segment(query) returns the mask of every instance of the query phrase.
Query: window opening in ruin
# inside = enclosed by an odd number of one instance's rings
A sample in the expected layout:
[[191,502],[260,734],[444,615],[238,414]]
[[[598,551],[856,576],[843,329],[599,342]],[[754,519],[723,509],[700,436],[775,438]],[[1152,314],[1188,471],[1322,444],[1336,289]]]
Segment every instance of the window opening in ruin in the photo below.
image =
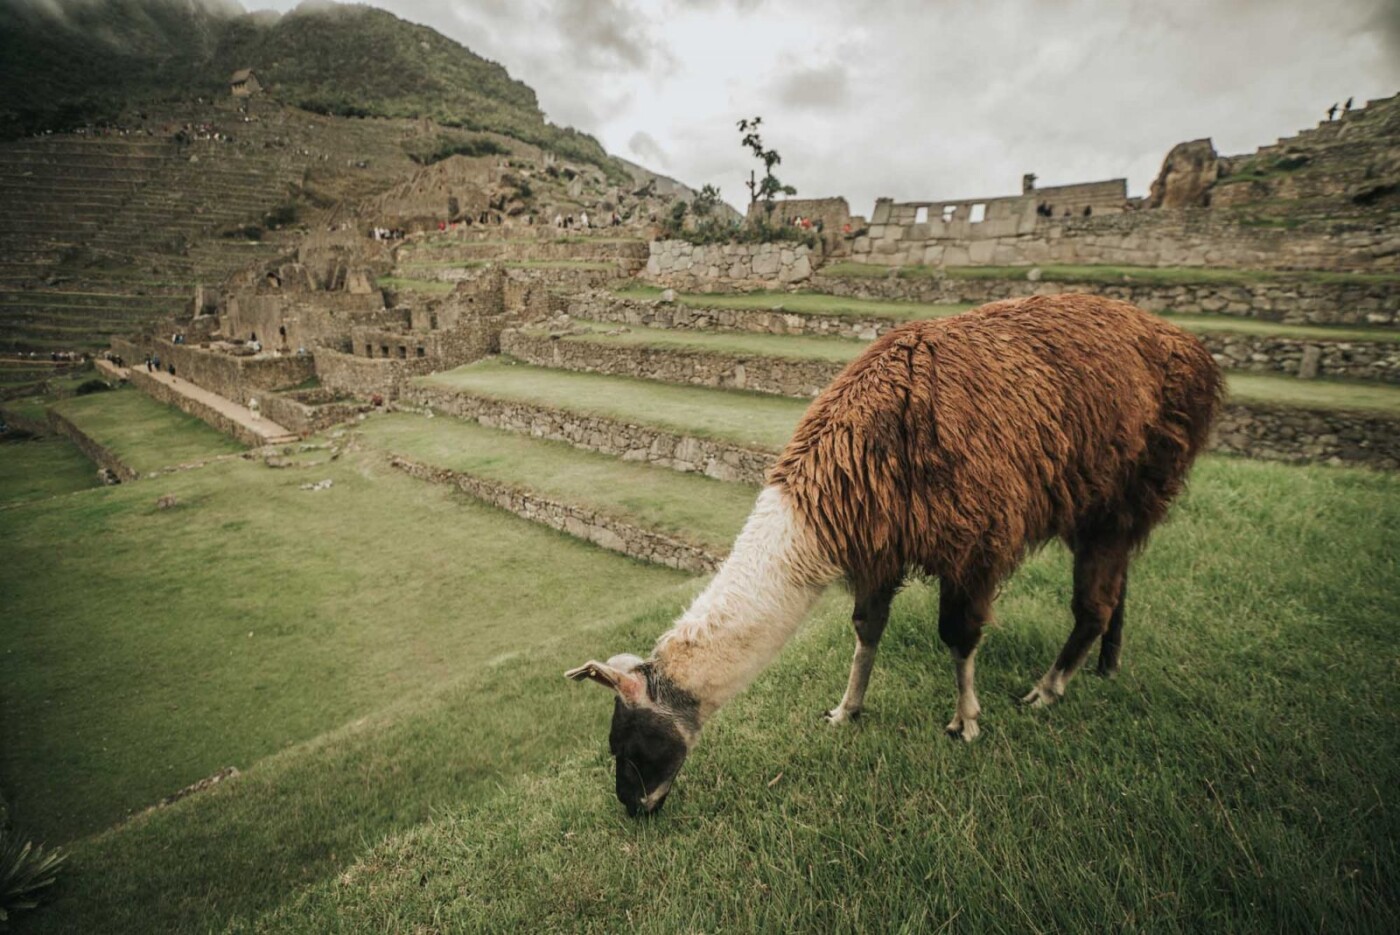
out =
[[421,358],[425,358],[425,348],[421,346],[416,348],[417,357]]
[[942,207],[942,219],[945,223],[953,221],[957,206],[953,205],[947,205]]
[[381,345],[381,355],[386,358],[390,356],[390,348],[386,345]]
[[373,358],[373,344],[365,344],[365,353],[366,357]]
[[398,355],[400,359],[407,359],[407,350],[406,346],[398,346]]
[[929,210],[927,206],[916,207],[915,223],[920,224],[927,223]]
[[985,221],[987,204],[983,203],[977,203],[972,205],[970,209],[969,220],[972,223],[977,223]]

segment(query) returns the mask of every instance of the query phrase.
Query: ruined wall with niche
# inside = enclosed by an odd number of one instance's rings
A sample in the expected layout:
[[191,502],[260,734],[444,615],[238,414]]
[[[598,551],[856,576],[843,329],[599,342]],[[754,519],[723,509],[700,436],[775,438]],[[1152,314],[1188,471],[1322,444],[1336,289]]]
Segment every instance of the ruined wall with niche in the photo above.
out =
[[[1039,264],[1161,266],[1378,271],[1391,269],[1400,250],[1400,235],[1383,225],[1253,226],[1232,215],[1205,208],[1156,209],[1049,216],[1037,214],[1039,190],[1033,196],[975,201],[912,203],[877,202],[868,233],[854,240],[852,256],[856,261],[889,266],[1035,265]],[[982,220],[975,222],[973,207],[984,205]],[[927,209],[928,220],[919,222],[921,208]]]
[[285,349],[293,351],[299,348],[313,349],[319,346],[342,347],[353,325],[371,325],[388,326],[407,319],[404,311],[386,308],[382,292],[360,293],[315,291],[311,292],[270,292],[237,290],[226,295],[220,320],[222,333],[229,338],[249,340],[254,334],[266,348],[277,349],[284,344],[278,328],[286,327]]

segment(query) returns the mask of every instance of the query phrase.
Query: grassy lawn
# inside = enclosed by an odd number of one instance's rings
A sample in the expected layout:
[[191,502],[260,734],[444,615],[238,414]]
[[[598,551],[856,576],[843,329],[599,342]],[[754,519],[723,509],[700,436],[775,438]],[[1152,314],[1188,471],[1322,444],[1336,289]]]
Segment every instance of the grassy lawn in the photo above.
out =
[[869,345],[864,341],[831,337],[793,336],[715,331],[681,331],[659,328],[641,328],[614,334],[607,333],[618,329],[618,325],[574,319],[574,325],[590,328],[593,333],[569,336],[563,340],[582,341],[640,347],[682,348],[726,354],[747,355],[845,362],[854,358]]
[[[0,655],[0,779],[16,818],[35,834],[56,842],[93,833],[226,765],[244,767],[389,704],[440,687],[495,658],[556,635],[582,612],[604,614],[617,598],[682,579],[589,547],[392,470],[376,460],[279,470],[243,460],[0,511],[0,593],[5,593],[7,653]],[[168,493],[180,498],[180,506],[158,511],[154,500]],[[332,479],[329,490],[302,491],[302,483]],[[536,567],[552,567],[557,577],[534,574]]]
[[243,446],[194,417],[158,402],[136,389],[123,389],[62,400],[52,407],[134,469],[142,473],[243,450]]
[[924,266],[889,267],[855,262],[843,262],[826,266],[820,271],[824,275],[842,278],[879,278],[890,274],[892,268],[900,278],[942,277],[968,279],[1024,279],[1031,268],[1039,268],[1045,280],[1070,282],[1115,283],[1130,281],[1167,285],[1252,283],[1282,280],[1316,282],[1392,283],[1400,280],[1400,274],[1331,272],[1327,271],[1286,271],[1218,268],[1144,267],[1104,265],[978,266],[934,267]]
[[682,473],[581,450],[563,443],[534,439],[452,418],[432,418],[402,413],[372,417],[355,428],[367,444],[418,461],[530,490],[554,500],[585,506],[591,510],[709,547],[726,550],[753,506],[757,490],[743,485],[723,483],[701,475]]
[[1400,329],[1320,325],[1292,324],[1234,316],[1194,314],[1176,314],[1166,313],[1161,316],[1177,324],[1186,330],[1197,333],[1218,333],[1287,338],[1317,341],[1345,341],[1391,343],[1400,341]]
[[683,434],[721,438],[756,448],[778,449],[785,444],[809,402],[762,394],[678,385],[636,379],[565,371],[519,364],[506,358],[489,358],[457,369],[416,378],[422,385],[487,397],[567,410],[626,422],[650,425]]
[[[537,688],[539,694],[508,693],[509,717],[528,705],[552,728],[558,707],[570,711],[571,732],[550,762],[370,847],[345,872],[325,878],[240,931],[973,931],[1393,931],[1400,922],[1400,822],[1388,792],[1400,779],[1400,683],[1395,680],[1392,623],[1400,613],[1393,531],[1400,522],[1400,480],[1391,475],[1207,459],[1198,470],[1189,496],[1134,566],[1123,675],[1111,683],[1082,675],[1055,709],[1024,711],[1012,702],[1049,663],[1069,629],[1070,569],[1059,547],[1035,555],[1005,589],[978,662],[984,737],[965,747],[941,736],[954,691],[936,626],[937,587],[914,583],[897,599],[862,723],[833,731],[816,716],[839,696],[850,656],[849,602],[833,596],[774,667],[708,727],[660,817],[629,821],[613,799],[605,727],[612,704],[601,689],[535,677],[567,655],[513,663],[482,690]],[[645,648],[664,624],[659,612],[591,636],[578,658]],[[219,804],[211,799],[186,809],[191,834]]]
[[[845,297],[813,292],[765,292],[714,294],[708,293],[678,294],[677,301],[693,307],[790,311],[796,313],[888,318],[902,321],[949,316],[971,308],[972,304],[941,304]],[[616,290],[616,294],[624,298],[648,301],[659,298],[662,290],[652,287],[632,286]]]
[[1400,386],[1335,382],[1323,380],[1300,380],[1292,377],[1237,373],[1227,375],[1230,397],[1238,400],[1308,408],[1374,411],[1400,416]]
[[11,439],[0,441],[0,506],[49,497],[98,486],[99,482],[95,466],[68,439],[56,437],[39,437],[30,439]]

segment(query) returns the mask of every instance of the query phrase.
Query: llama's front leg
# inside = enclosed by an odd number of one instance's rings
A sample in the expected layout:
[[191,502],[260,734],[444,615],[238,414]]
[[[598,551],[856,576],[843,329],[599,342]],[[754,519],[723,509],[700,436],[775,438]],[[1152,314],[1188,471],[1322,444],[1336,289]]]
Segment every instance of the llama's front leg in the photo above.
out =
[[992,588],[969,589],[943,582],[941,586],[939,628],[941,638],[950,649],[953,658],[957,694],[954,716],[945,729],[950,737],[968,742],[976,739],[980,732],[978,721],[981,712],[974,685],[975,654],[983,626],[989,620]]
[[844,696],[836,707],[823,713],[826,720],[835,725],[855,719],[863,711],[863,702],[876,656],[877,647],[887,623],[895,588],[891,587],[874,593],[857,597],[852,620],[857,640],[847,687]]

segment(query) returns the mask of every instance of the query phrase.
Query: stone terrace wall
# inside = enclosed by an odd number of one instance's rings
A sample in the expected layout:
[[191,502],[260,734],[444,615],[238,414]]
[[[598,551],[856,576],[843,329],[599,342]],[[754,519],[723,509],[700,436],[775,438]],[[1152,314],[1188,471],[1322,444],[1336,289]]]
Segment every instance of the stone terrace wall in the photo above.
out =
[[[186,344],[176,345],[165,339],[154,339],[151,349],[160,356],[163,367],[171,363],[176,366],[176,376],[188,380],[205,389],[241,404],[251,395],[298,385],[315,374],[314,358],[307,355],[270,356],[266,355],[239,357]],[[134,369],[140,369],[140,358],[128,358],[127,363]]]
[[1379,414],[1300,409],[1291,407],[1233,403],[1226,405],[1216,429],[1215,450],[1259,459],[1289,462],[1360,466],[1389,470],[1400,469],[1400,418]]
[[790,243],[697,245],[681,240],[659,240],[651,242],[644,278],[657,284],[704,291],[719,289],[757,289],[801,282],[809,279],[820,258],[807,245]]
[[390,398],[396,398],[406,386],[411,377],[431,372],[432,360],[413,358],[405,360],[379,358],[371,359],[322,348],[317,350],[315,357],[317,374],[323,387],[339,393],[365,398],[377,393]]
[[573,295],[567,307],[567,314],[580,319],[677,330],[721,330],[771,334],[820,335],[872,340],[899,323],[887,317],[798,313],[781,310],[782,298],[775,297],[772,310],[707,308],[656,300],[632,300],[597,291]]
[[1400,342],[1313,341],[1257,335],[1236,335],[1220,333],[1204,333],[1198,335],[1220,364],[1228,369],[1264,373],[1300,374],[1300,370],[1313,369],[1316,376],[1400,383]]
[[637,559],[699,574],[713,572],[723,557],[702,547],[684,542],[587,509],[549,499],[531,491],[510,486],[466,473],[433,467],[395,456],[390,464],[418,479],[453,486],[476,498],[530,520]]
[[750,355],[735,355],[680,348],[663,348],[602,343],[565,336],[556,338],[546,334],[506,331],[501,338],[501,351],[528,363],[577,371],[634,377],[664,382],[736,389],[794,397],[814,397],[844,368],[844,363],[808,359]]
[[1341,231],[1242,226],[1222,212],[1195,208],[1139,210],[1110,215],[1044,218],[1026,212],[945,231],[941,222],[920,224],[892,223],[894,205],[882,200],[874,210],[868,235],[857,238],[852,248],[856,260],[890,266],[926,264],[934,266],[1072,264],[1257,268],[1266,269],[1391,270],[1400,254],[1400,232],[1359,223]]
[[269,393],[258,398],[261,412],[267,418],[293,432],[305,436],[337,424],[348,421],[367,407],[356,401],[338,401],[319,404],[310,404],[293,398],[289,394]]
[[975,305],[1006,298],[1067,293],[1091,293],[1126,301],[1151,311],[1229,315],[1290,323],[1400,325],[1400,282],[1325,282],[1286,280],[1230,284],[1158,284],[1135,282],[1100,284],[1042,280],[1034,282],[1023,279],[970,279],[934,276],[838,277],[814,275],[809,287],[821,292],[844,296],[942,303],[970,303]]
[[132,385],[159,402],[175,407],[203,421],[215,429],[245,445],[256,447],[265,443],[264,439],[219,411],[178,391],[164,382],[154,379],[141,368],[135,366],[129,370],[129,378]]
[[89,460],[93,461],[98,467],[109,471],[124,483],[138,479],[140,475],[137,471],[126,464],[114,453],[87,435],[63,415],[49,409],[47,414],[50,429],[55,433],[69,438]]
[[472,396],[444,389],[410,384],[400,398],[408,405],[431,408],[436,411],[534,437],[566,442],[577,447],[686,472],[697,472],[721,480],[761,484],[774,453],[707,438],[675,434],[649,426],[637,425],[597,416],[580,415],[539,406]]

